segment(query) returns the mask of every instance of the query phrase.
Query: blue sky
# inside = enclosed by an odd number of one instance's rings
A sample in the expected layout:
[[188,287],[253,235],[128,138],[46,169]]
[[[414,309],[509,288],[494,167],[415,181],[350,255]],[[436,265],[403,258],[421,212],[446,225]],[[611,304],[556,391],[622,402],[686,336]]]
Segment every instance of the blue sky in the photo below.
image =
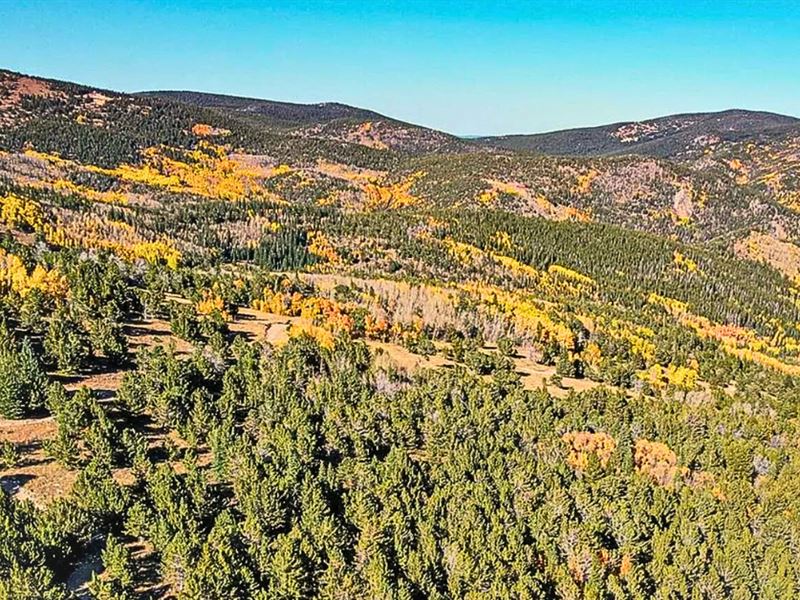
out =
[[303,2],[258,0],[0,0],[0,67],[126,91],[153,89],[189,89],[301,102],[338,101],[370,108],[392,116],[460,134],[533,132],[643,118],[678,112],[743,108],[768,110],[800,116],[800,0],[546,0],[538,1],[408,0],[404,2],[321,0]]

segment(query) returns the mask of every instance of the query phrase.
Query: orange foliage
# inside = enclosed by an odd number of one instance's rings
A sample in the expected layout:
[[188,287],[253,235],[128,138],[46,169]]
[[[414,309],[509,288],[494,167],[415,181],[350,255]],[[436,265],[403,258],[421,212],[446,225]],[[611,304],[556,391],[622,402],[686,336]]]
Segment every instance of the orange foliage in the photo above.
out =
[[584,470],[588,467],[590,455],[595,455],[599,461],[601,465],[605,466],[616,448],[617,444],[614,438],[603,432],[597,433],[585,431],[566,432],[561,439],[568,445],[569,451],[567,463],[577,470]]
[[625,553],[622,557],[620,565],[619,573],[621,577],[625,577],[630,574],[633,569],[633,560],[630,554]]
[[311,297],[304,300],[300,312],[301,319],[334,332],[348,332],[352,331],[354,324],[352,317],[345,313],[339,304],[329,299],[318,297]]
[[672,484],[678,472],[676,455],[666,444],[640,439],[635,442],[634,461],[637,472],[650,477],[661,485],[666,486]]
[[217,128],[207,124],[202,123],[198,123],[193,126],[191,130],[192,134],[198,137],[205,137],[230,134],[230,131],[226,129]]
[[717,324],[704,317],[698,316],[688,311],[688,304],[652,293],[648,298],[649,302],[661,305],[684,325],[691,328],[700,336],[706,338],[712,338],[720,341],[724,350],[732,355],[790,375],[800,376],[800,366],[782,361],[774,356],[781,350],[772,344],[779,341],[787,348],[796,350],[796,341],[778,334],[775,340],[769,340],[759,337],[753,330],[738,326]]
[[192,133],[197,136],[207,136],[212,135],[213,127],[207,124],[197,123],[192,128]]
[[389,338],[391,326],[386,318],[382,317],[375,317],[370,314],[365,317],[365,336],[370,339],[385,341]]

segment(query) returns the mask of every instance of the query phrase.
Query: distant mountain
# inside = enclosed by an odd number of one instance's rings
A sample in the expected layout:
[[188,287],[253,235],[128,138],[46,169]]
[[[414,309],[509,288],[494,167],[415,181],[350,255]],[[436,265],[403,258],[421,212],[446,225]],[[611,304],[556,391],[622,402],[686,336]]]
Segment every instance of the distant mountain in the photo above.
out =
[[226,95],[189,91],[146,91],[134,95],[149,97],[156,97],[207,108],[236,112],[264,117],[276,126],[288,128],[323,124],[344,119],[359,121],[388,119],[376,112],[339,103],[331,102],[308,104],[284,102]]
[[[644,231],[688,242],[713,243],[750,255],[774,259],[785,242],[800,246],[800,120],[778,115],[741,111],[688,115],[542,135],[468,140],[391,118],[372,111],[334,103],[306,105],[192,92],[151,92],[129,95],[0,70],[0,189],[4,179],[49,188],[62,180],[84,186],[87,179],[104,190],[118,189],[130,194],[149,193],[125,180],[115,169],[137,167],[138,187],[157,174],[154,194],[181,189],[202,197],[269,198],[297,206],[335,207],[344,210],[494,210],[561,221],[591,221]],[[198,152],[209,154],[216,169],[198,172]],[[529,146],[538,139],[539,155],[512,149]],[[58,156],[62,163],[42,158],[41,154]],[[800,262],[784,270],[800,272]],[[217,189],[222,181],[231,185],[222,192]],[[762,235],[745,243],[752,231]],[[768,252],[764,236],[772,236]],[[230,162],[214,162],[222,155]]]
[[373,111],[334,102],[310,104],[295,103],[186,91],[154,91],[135,94],[141,97],[156,98],[212,110],[226,115],[246,119],[249,123],[304,137],[320,138],[356,144],[380,150],[391,149],[414,154],[429,152],[457,152],[470,150],[472,145],[450,134],[397,120]]
[[674,157],[695,153],[723,142],[755,141],[764,142],[800,133],[800,119],[772,113],[742,110],[729,110],[721,112],[673,115],[637,122],[625,122],[595,127],[572,129],[539,134],[484,137],[478,140],[484,144],[505,149],[534,151],[545,154],[572,156],[592,156],[634,154],[662,157]]

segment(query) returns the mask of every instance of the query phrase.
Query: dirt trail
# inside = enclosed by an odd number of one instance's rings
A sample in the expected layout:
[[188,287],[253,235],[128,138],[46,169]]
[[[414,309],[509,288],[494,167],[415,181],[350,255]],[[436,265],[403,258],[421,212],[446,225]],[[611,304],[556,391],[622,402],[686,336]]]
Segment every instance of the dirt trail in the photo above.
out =
[[16,445],[21,457],[19,464],[11,469],[0,470],[0,486],[4,491],[25,500],[30,500],[37,504],[43,503],[48,499],[62,496],[67,493],[75,479],[75,475],[48,457],[43,447],[43,442],[56,434],[57,426],[52,417],[38,419],[10,420],[0,420],[0,440],[10,441]]
[[548,391],[555,396],[565,398],[571,390],[578,392],[589,390],[599,386],[599,383],[588,379],[577,379],[564,377],[560,388],[547,382],[555,373],[555,367],[540,364],[528,358],[515,358],[514,361],[517,371],[521,376],[521,382],[524,388],[530,390],[540,389],[543,384],[547,384]]
[[249,308],[240,308],[235,320],[229,323],[229,328],[232,332],[245,335],[251,341],[266,341],[274,345],[280,345],[289,340],[288,331],[291,324],[298,322],[300,318],[273,314],[264,312]]

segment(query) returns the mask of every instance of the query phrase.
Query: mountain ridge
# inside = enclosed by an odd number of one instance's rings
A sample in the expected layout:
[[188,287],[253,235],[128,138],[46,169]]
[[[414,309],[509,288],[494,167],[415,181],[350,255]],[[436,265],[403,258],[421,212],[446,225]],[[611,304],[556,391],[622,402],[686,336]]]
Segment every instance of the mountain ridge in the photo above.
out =
[[[348,210],[439,209],[493,209],[553,220],[591,220],[674,237],[689,243],[725,239],[732,248],[750,248],[739,242],[754,230],[763,235],[775,235],[775,243],[800,243],[800,185],[795,175],[800,164],[800,133],[793,137],[795,119],[777,114],[733,110],[722,113],[691,113],[644,122],[644,145],[672,143],[677,151],[667,157],[634,152],[595,156],[575,152],[570,156],[534,154],[461,139],[439,131],[397,121],[370,111],[333,103],[306,105],[201,93],[177,92],[183,103],[172,94],[150,93],[132,95],[1,71],[0,82],[0,148],[13,154],[31,149],[99,168],[114,169],[121,165],[154,168],[169,178],[163,155],[186,158],[199,148],[211,144],[219,155],[233,157],[243,172],[257,165],[264,175],[254,189],[270,189],[286,201],[331,205]],[[727,122],[736,125],[738,143],[717,139],[687,151],[684,139],[695,135],[698,121],[719,128]],[[616,124],[590,130],[608,138],[608,130],[635,137],[641,133]],[[295,176],[269,180],[280,164],[290,168]],[[179,167],[191,173],[193,158]],[[561,132],[568,137],[584,130]],[[210,186],[217,175],[208,174]],[[775,251],[758,255],[775,257]]]
[[[514,133],[487,136],[481,135],[460,136],[437,128],[408,122],[368,109],[336,101],[304,103],[190,90],[144,90],[130,93],[101,88],[87,84],[25,74],[7,69],[0,69],[0,75],[24,78],[70,87],[81,93],[98,93],[160,100],[247,116],[263,117],[269,126],[280,129],[297,129],[376,121],[443,136],[462,151],[476,145],[501,150],[528,151],[559,156],[592,157],[632,154],[670,158],[702,149],[704,143],[691,144],[704,135],[717,138],[722,142],[736,142],[751,139],[762,140],[800,132],[800,118],[769,111],[733,108],[717,111],[676,113],[644,119],[531,133]],[[721,126],[706,128],[712,121],[718,121]]]
[[671,157],[692,149],[692,143],[701,148],[710,142],[735,141],[774,134],[778,135],[800,129],[800,118],[771,112],[733,108],[722,111],[672,114],[639,121],[623,121],[602,125],[572,128],[532,134],[510,134],[498,136],[485,136],[478,139],[481,143],[505,149],[535,151],[540,153],[573,156],[596,156],[626,154],[643,154],[652,156]]
[[231,110],[246,113],[252,113],[273,118],[280,122],[285,122],[290,125],[303,125],[309,122],[316,123],[349,118],[378,119],[397,120],[371,110],[334,101],[314,103],[306,103],[282,101],[260,98],[186,90],[148,90],[132,93],[133,96],[161,98],[204,107]]

